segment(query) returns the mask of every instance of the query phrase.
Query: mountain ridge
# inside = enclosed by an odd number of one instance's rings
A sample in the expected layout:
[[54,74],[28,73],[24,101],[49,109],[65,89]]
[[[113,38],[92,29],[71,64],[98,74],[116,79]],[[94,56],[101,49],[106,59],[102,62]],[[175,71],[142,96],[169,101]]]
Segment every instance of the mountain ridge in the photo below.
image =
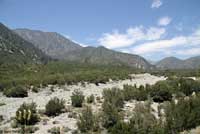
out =
[[[123,53],[108,49],[102,46],[96,47],[83,47],[76,43],[57,33],[53,32],[44,32],[39,30],[21,29],[15,29],[14,31],[20,36],[26,40],[32,42],[37,47],[47,54],[48,55],[61,60],[73,61],[77,61],[82,63],[99,64],[106,64],[121,65],[125,65],[137,68],[144,69],[151,69],[155,66],[152,65],[146,60],[142,57],[138,55]],[[56,35],[59,38],[55,38]]]
[[6,65],[11,64],[18,64],[37,63],[42,63],[47,62],[50,58],[44,54],[41,50],[36,47],[31,43],[25,40],[15,33],[10,29],[6,26],[4,24],[0,23],[0,57],[1,55],[0,63],[1,65],[6,64]]
[[200,56],[193,56],[195,57],[191,57],[183,60],[176,57],[167,57],[161,60],[156,63],[156,67],[160,69],[193,69],[200,68]]

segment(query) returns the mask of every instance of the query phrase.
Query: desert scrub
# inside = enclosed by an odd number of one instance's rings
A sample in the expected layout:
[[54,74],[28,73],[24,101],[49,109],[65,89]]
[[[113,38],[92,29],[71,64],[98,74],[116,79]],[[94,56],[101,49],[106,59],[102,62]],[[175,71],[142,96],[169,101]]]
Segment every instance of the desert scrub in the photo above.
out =
[[58,115],[63,112],[63,111],[65,108],[65,101],[62,99],[60,99],[56,97],[55,97],[50,100],[49,101],[46,105],[46,112],[45,113],[49,116],[54,116]]
[[32,103],[28,104],[29,103],[23,103],[19,108],[16,113],[16,117],[15,118],[17,122],[17,124],[24,125],[32,125],[36,124],[39,120],[39,115],[38,115],[36,107],[37,107],[36,103]]
[[94,95],[93,94],[88,97],[87,98],[87,103],[94,103],[95,99]]
[[73,92],[71,97],[72,105],[72,106],[77,107],[82,107],[82,104],[84,100],[84,97],[83,92],[82,92],[78,90],[74,90],[74,92]]
[[83,110],[80,116],[79,115],[79,119],[77,123],[78,129],[82,132],[94,131],[98,131],[99,125],[97,118],[93,113],[91,107],[87,106],[83,109]]
[[6,95],[8,97],[27,97],[28,96],[28,92],[27,91],[24,87],[20,86],[15,86],[17,87],[13,87],[8,89],[4,89],[4,93],[3,91],[4,95]]

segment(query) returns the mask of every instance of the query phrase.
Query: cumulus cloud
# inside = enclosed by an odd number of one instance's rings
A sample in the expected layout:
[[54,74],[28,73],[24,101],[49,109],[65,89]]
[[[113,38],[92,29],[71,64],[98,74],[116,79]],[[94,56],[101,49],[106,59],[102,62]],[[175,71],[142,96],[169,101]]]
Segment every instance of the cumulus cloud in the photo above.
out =
[[150,27],[149,29],[146,29],[142,26],[139,26],[135,27],[131,27],[127,29],[125,33],[119,33],[118,29],[111,33],[107,33],[103,34],[101,38],[99,39],[98,40],[99,44],[108,48],[118,48],[127,47],[132,45],[139,41],[149,40],[153,40],[160,39],[163,34],[165,34],[165,29],[163,28]]
[[[184,54],[190,55],[192,54],[192,50],[196,55],[199,51],[200,47],[200,30],[198,30],[188,36],[178,36],[170,39],[164,40],[158,40],[137,45],[137,46],[132,48],[132,53],[141,54],[147,54],[159,52],[163,53],[167,53],[171,51],[175,54],[183,55]],[[195,50],[194,47],[195,47],[199,48]],[[187,51],[185,51],[186,49],[184,48],[187,48]],[[182,48],[183,49],[178,49],[178,48]]]
[[175,53],[178,55],[189,56],[199,55],[200,53],[200,46],[199,48],[197,47],[193,48],[185,49],[181,50],[177,50]]
[[172,19],[170,17],[166,16],[167,17],[163,17],[158,20],[158,25],[162,26],[166,26],[171,23]]
[[174,47],[180,45],[185,44],[187,41],[185,37],[177,37],[167,40],[160,40],[152,42],[146,43],[139,45],[132,50],[133,52],[139,54],[143,54],[155,52],[165,51],[168,48]]
[[162,1],[160,0],[153,0],[151,7],[152,8],[158,8],[162,5]]

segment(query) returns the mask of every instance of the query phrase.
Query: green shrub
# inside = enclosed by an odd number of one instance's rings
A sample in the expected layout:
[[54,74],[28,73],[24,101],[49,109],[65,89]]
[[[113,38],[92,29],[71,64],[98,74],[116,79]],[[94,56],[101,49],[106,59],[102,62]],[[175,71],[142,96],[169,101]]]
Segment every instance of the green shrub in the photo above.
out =
[[147,134],[167,134],[165,133],[164,132],[164,128],[158,121],[151,112],[150,105],[137,104],[133,112],[133,116],[130,120],[129,122],[119,121],[110,129],[111,133],[112,134]]
[[110,103],[119,109],[123,107],[124,101],[123,93],[120,89],[116,88],[111,88],[113,89],[104,89],[103,93],[104,101],[104,102],[109,103]]
[[17,124],[24,125],[32,125],[36,124],[39,120],[39,115],[37,113],[37,108],[36,110],[37,105],[35,103],[31,103],[29,104],[23,103],[18,109],[16,113],[16,118],[15,116],[17,123]]
[[104,101],[102,105],[103,112],[102,117],[102,124],[105,128],[109,128],[113,127],[121,118],[121,114],[120,116],[119,111],[121,111],[121,107],[122,108],[124,103],[123,94],[121,90],[117,88],[114,88],[110,89],[105,89],[103,92]]
[[94,103],[95,99],[94,95],[93,94],[88,97],[87,98],[87,103]]
[[46,114],[49,116],[55,116],[60,114],[61,112],[62,114],[62,111],[65,107],[65,101],[62,99],[60,99],[56,97],[55,97],[50,100],[49,101],[46,105]]
[[[187,79],[181,78],[179,81],[179,90],[185,94],[187,96],[191,95],[196,89],[197,88],[199,87],[195,87],[196,86],[196,82],[192,79]],[[200,89],[200,85],[199,88]]]
[[163,90],[153,90],[153,92],[152,90],[150,94],[154,102],[158,102],[161,103],[165,101],[171,101],[172,99],[172,95],[169,91]]
[[178,103],[175,103],[175,101],[170,102],[165,108],[166,120],[166,130],[170,132],[171,133],[176,133],[181,132],[185,130],[189,130],[193,128],[195,128],[200,125],[200,100],[199,95],[195,96],[194,96],[187,99],[181,98],[182,99],[178,100]]
[[8,97],[27,97],[28,96],[28,92],[27,91],[24,87],[20,86],[15,86],[17,87],[13,87],[8,89],[4,89],[4,95],[6,95]]
[[118,108],[114,105],[109,102],[106,102],[104,99],[104,102],[102,106],[103,111],[102,116],[102,123],[103,127],[108,128],[110,128],[114,126],[117,122],[121,120],[122,117],[121,116],[119,113]]
[[150,95],[152,98],[154,102],[158,102],[171,101],[172,97],[172,92],[171,94],[172,90],[172,87],[165,81],[159,81],[161,82],[157,82],[154,86],[153,84],[152,89],[150,92]]
[[136,87],[128,85],[123,85],[123,92],[124,100],[127,101],[128,101],[135,98],[135,94],[134,96],[136,89],[137,91]]
[[77,107],[82,107],[82,104],[84,100],[84,96],[82,92],[78,90],[74,90],[74,92],[73,92],[71,97],[72,105],[72,106]]
[[138,89],[136,86],[126,85],[124,85],[123,88],[123,92],[124,98],[127,102],[128,101],[132,99],[139,101],[143,101],[147,100],[148,96],[148,92],[146,88],[145,90],[145,87],[141,85]]
[[77,123],[78,128],[81,132],[96,131],[97,131],[98,127],[98,122],[99,121],[95,120],[95,116],[93,115],[91,107],[87,107],[89,106],[85,107],[83,111],[82,112],[82,113],[79,118],[79,121]]

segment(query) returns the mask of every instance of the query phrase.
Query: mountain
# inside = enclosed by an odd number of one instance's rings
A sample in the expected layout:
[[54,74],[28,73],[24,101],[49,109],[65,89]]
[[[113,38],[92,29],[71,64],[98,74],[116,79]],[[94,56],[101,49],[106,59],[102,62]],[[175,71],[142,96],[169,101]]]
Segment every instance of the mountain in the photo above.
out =
[[148,63],[145,59],[137,55],[130,54],[119,52],[112,50],[106,48],[102,46],[98,47],[87,47],[77,50],[70,52],[67,54],[65,59],[68,60],[73,61],[77,61],[82,63],[101,64],[107,65],[112,64],[110,65],[115,65],[119,66],[124,65],[136,68],[145,69],[149,69],[153,67],[152,65]]
[[169,57],[165,58],[160,61],[156,63],[156,67],[162,69],[193,69],[200,68],[200,56],[196,56],[198,57],[193,57],[183,60],[179,59],[175,57]]
[[109,65],[109,64],[114,65],[126,65],[132,67],[147,69],[149,69],[153,67],[152,65],[148,63],[145,59],[137,55],[123,53],[114,51],[101,46],[102,47],[82,47],[78,44],[72,41],[57,33],[53,32],[44,32],[36,30],[22,29],[16,29],[15,32],[23,38],[28,41],[29,41],[48,55],[54,58],[61,59],[61,60],[74,61],[82,63],[98,64]]
[[45,55],[42,51],[29,42],[25,40],[11,30],[1,23],[0,24],[0,61],[0,65],[17,64],[35,63],[39,63],[46,62],[49,60],[49,57]]
[[63,59],[66,57],[66,53],[70,52],[68,51],[73,51],[82,48],[79,44],[75,43],[61,35],[55,32],[45,32],[37,30],[21,29],[18,29],[14,30],[16,33],[26,40],[32,43],[37,47],[43,51],[43,52],[52,57],[58,59]]
[[195,56],[197,57],[192,57],[188,59],[184,60],[185,64],[186,65],[190,68],[200,68],[200,56]]

